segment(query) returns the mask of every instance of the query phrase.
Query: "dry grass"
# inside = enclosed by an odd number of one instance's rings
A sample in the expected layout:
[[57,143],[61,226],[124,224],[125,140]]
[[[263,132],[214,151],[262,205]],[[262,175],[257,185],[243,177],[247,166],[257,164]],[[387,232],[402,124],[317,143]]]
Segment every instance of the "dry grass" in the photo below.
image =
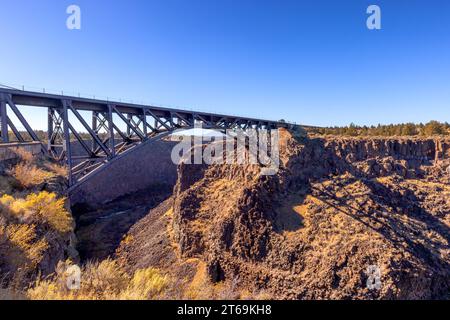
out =
[[9,265],[13,265],[16,269],[23,269],[23,265],[28,264],[28,268],[35,268],[41,260],[43,256],[43,252],[48,248],[48,243],[43,239],[38,239],[35,225],[13,224],[6,227],[0,227],[0,237],[2,241],[7,243],[7,248],[3,248],[7,250],[2,250],[2,255],[8,260]]
[[[45,238],[39,239],[34,225],[16,224],[0,227],[0,254],[2,269],[2,274],[8,282],[10,287],[9,291],[13,292],[16,289],[28,284],[29,276],[35,272],[38,265],[42,260],[44,253],[48,248],[48,244]],[[6,290],[2,293],[6,294]]]
[[65,198],[57,198],[56,194],[44,191],[37,194],[30,194],[24,199],[17,199],[12,196],[4,195],[0,198],[0,213],[6,217],[14,217],[19,220],[26,223],[47,223],[53,230],[62,234],[73,231],[74,225],[73,218],[65,208]]
[[206,267],[205,263],[199,260],[198,259],[197,265],[196,272],[192,280],[189,285],[186,289],[184,293],[186,299],[191,300],[203,300],[207,299],[213,295],[213,287],[208,278]]
[[19,219],[23,212],[23,205],[24,199],[17,199],[12,196],[5,194],[0,199],[0,216],[6,217],[8,218],[13,217]]
[[65,233],[73,231],[74,225],[73,218],[65,208],[65,198],[57,198],[56,194],[44,191],[37,194],[32,194],[26,197],[26,200],[24,204],[24,209],[33,215],[40,217],[46,222],[55,230],[61,233]]
[[23,162],[24,162],[29,164],[34,162],[35,160],[35,156],[30,152],[22,148],[18,148],[13,151]]
[[29,287],[40,273],[48,274],[54,259],[50,254],[60,247],[67,245],[68,234],[74,230],[74,222],[72,217],[65,206],[65,198],[58,198],[56,194],[47,192],[35,192],[37,186],[41,186],[50,179],[58,175],[65,175],[64,167],[48,162],[44,159],[35,157],[29,152],[22,149],[13,150],[18,154],[20,162],[9,170],[6,171],[6,175],[0,177],[0,299],[22,299],[26,298],[23,294],[25,288]]
[[275,229],[288,238],[298,236],[305,228],[309,226],[310,218],[309,207],[313,204],[318,204],[318,199],[310,195],[308,195],[304,198],[298,195],[290,195],[276,210]]
[[174,211],[173,213],[173,208],[172,206],[165,214],[165,215],[168,219],[169,223],[167,225],[166,230],[168,237],[170,240],[171,246],[178,259],[181,259],[181,250],[178,241],[176,241],[176,236],[173,223],[173,217]]
[[212,283],[209,278],[207,271],[206,263],[197,259],[189,259],[192,260],[196,260],[197,262],[196,272],[193,278],[184,290],[182,294],[184,299],[193,300],[237,300],[241,299],[250,300],[258,300],[271,298],[270,296],[263,291],[257,292],[256,293],[239,287],[239,278],[234,278],[224,281],[216,283]]
[[9,286],[15,289],[19,289],[29,285],[39,271],[40,265],[52,244],[66,232],[73,230],[73,221],[71,217],[64,208],[64,199],[56,199],[56,195],[45,192],[42,192],[36,195],[29,195],[25,199],[15,198],[9,195],[3,195],[0,199],[0,257],[1,275],[5,277]]
[[426,181],[415,179],[408,179],[407,182],[408,184],[412,184],[421,187],[429,188],[433,187],[437,187],[442,189],[442,192],[450,192],[450,185],[444,183],[440,183],[436,182]]
[[13,168],[7,172],[12,176],[19,182],[22,187],[26,188],[30,188],[39,185],[43,183],[54,176],[52,173],[45,171],[30,163],[22,162],[13,167]]
[[163,295],[169,284],[169,279],[161,274],[158,270],[151,268],[136,271],[132,276],[128,275],[116,261],[108,259],[98,263],[88,263],[81,269],[80,288],[73,290],[69,290],[66,285],[67,279],[65,271],[71,262],[62,263],[58,266],[56,274],[51,279],[42,281],[37,281],[34,287],[28,290],[27,295],[31,300],[144,300],[157,299]]
[[49,162],[51,163],[46,163],[45,162],[44,167],[51,172],[55,173],[58,176],[66,177],[67,175],[67,168],[64,166],[54,163]]
[[52,178],[56,176],[61,176],[65,177],[67,173],[66,167],[60,165],[34,156],[28,151],[22,149],[13,150],[19,156],[20,162],[11,169],[6,172],[15,179],[22,188],[31,188],[35,186],[40,185]]
[[137,270],[134,275],[131,279],[125,291],[120,294],[120,299],[131,300],[138,300],[153,299],[159,297],[164,291],[168,286],[169,281],[166,276],[162,276],[158,270],[151,268],[146,268],[148,269]]

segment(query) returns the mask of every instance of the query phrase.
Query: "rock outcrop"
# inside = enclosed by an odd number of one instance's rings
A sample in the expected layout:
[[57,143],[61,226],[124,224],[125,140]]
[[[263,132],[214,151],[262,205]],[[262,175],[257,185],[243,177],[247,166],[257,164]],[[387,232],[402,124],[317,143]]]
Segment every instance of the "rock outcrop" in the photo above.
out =
[[178,182],[175,188],[172,225],[174,237],[182,258],[198,258],[206,262],[209,276],[213,282],[236,280],[241,288],[269,292],[272,297],[280,299],[414,299],[447,298],[450,287],[449,249],[450,177],[450,139],[395,139],[317,138],[300,141],[284,131],[281,135],[281,168],[276,176],[261,176],[258,165],[180,165]]

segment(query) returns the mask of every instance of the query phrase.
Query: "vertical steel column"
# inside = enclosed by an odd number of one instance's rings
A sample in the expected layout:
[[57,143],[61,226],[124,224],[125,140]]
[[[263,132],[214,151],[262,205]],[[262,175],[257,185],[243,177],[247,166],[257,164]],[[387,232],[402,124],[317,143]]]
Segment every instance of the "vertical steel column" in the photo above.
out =
[[[129,124],[127,124],[127,136],[130,137],[131,135],[131,128]],[[132,119],[132,115],[131,114],[127,114],[127,120],[130,121]]]
[[63,119],[64,141],[64,149],[67,161],[68,167],[68,174],[69,186],[73,186],[72,167],[73,169],[72,156],[70,140],[69,122],[68,115],[68,111],[69,105],[72,103],[68,100],[62,100],[63,108]]
[[3,94],[1,95],[0,96],[0,112],[1,130],[1,134],[2,142],[7,143],[9,142],[8,125],[8,121],[6,104],[6,100]]
[[145,136],[146,139],[147,137],[147,133],[148,135],[147,128],[147,114],[146,116],[147,112],[145,108],[143,110],[143,119],[142,117],[143,125],[143,132]]
[[[97,132],[98,128],[98,121],[97,123],[98,112],[94,111],[92,111],[92,129],[95,133],[99,133]],[[96,148],[96,144],[93,138],[92,141],[92,151],[94,152]]]
[[113,116],[112,109],[113,111],[113,106],[109,104],[108,105],[108,110],[107,117],[109,132],[110,137],[109,142],[110,147],[111,151],[111,157],[114,157],[115,155],[115,142],[114,131]]
[[53,142],[54,124],[54,109],[50,108],[48,108],[48,121],[47,140],[47,151],[50,152],[52,151],[53,147]]

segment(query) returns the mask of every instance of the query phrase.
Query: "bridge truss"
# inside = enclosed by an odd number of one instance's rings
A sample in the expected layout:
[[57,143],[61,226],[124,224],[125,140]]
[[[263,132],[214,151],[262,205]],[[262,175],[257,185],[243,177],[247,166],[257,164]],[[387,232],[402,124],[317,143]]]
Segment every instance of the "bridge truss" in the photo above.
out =
[[[121,154],[139,144],[158,135],[174,131],[178,129],[191,129],[197,124],[201,124],[202,128],[219,130],[236,129],[245,130],[250,128],[257,129],[272,129],[291,126],[283,121],[273,121],[209,113],[108,101],[0,88],[0,121],[1,125],[0,138],[1,143],[37,141],[42,143],[42,152],[63,163],[67,164],[69,186],[74,186],[99,167]],[[39,136],[28,123],[18,106],[26,106],[47,109],[47,130],[45,138]],[[89,124],[86,120],[86,111],[91,120]],[[82,132],[78,131],[75,127],[82,128]],[[75,147],[82,150],[74,151]]]

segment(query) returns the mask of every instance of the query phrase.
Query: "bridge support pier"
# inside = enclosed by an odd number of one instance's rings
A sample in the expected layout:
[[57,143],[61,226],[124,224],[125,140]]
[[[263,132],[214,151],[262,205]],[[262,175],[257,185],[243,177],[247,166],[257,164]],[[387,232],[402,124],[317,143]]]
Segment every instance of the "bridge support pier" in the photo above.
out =
[[50,154],[52,152],[53,146],[54,124],[54,120],[53,120],[55,112],[52,108],[48,108],[47,113],[47,150]]
[[63,148],[65,155],[67,159],[67,163],[69,168],[68,177],[69,185],[73,185],[73,171],[72,173],[73,162],[71,148],[71,144],[68,112],[70,104],[70,101],[66,100],[62,100],[63,108],[63,112],[62,117],[63,121],[64,141],[64,148]]
[[109,141],[109,147],[111,151],[111,156],[112,158],[115,157],[116,153],[115,146],[115,142],[114,127],[113,120],[112,105],[110,104],[108,104],[107,109],[108,107],[107,118],[108,125]]
[[[93,111],[92,114],[92,128],[94,132],[98,133],[98,119],[99,113],[95,111]],[[92,140],[92,152],[95,152],[95,149],[96,145],[94,140]]]
[[6,100],[3,95],[0,95],[0,112],[1,132],[1,141],[4,143],[9,143],[8,121],[7,117]]

